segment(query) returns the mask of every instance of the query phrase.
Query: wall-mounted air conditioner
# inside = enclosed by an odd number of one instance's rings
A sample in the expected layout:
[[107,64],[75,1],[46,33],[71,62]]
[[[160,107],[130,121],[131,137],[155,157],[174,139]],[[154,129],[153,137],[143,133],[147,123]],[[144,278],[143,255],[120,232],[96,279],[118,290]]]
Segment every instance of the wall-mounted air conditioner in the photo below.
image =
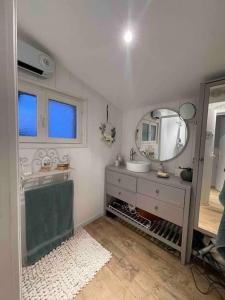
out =
[[37,49],[25,42],[20,40],[18,40],[18,67],[37,75],[46,78],[50,77],[54,72],[55,68],[55,63],[53,59],[43,52]]

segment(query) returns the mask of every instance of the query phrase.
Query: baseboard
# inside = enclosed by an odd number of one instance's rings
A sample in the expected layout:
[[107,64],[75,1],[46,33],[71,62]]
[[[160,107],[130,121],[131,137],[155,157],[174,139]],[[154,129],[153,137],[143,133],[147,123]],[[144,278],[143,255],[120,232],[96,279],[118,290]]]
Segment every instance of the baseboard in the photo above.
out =
[[87,225],[92,222],[103,216],[105,214],[100,213],[102,214],[98,214],[90,218],[89,219],[82,222],[76,225],[75,224],[75,229],[80,228],[78,227],[82,227],[86,225]]

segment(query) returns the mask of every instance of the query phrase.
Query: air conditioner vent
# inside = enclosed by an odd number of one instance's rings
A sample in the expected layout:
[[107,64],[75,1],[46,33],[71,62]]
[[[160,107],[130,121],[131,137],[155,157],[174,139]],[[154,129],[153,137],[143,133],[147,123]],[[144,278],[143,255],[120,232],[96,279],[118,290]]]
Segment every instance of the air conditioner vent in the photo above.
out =
[[28,70],[34,73],[41,75],[43,74],[43,70],[41,70],[25,63],[21,61],[18,60],[18,66],[26,70]]

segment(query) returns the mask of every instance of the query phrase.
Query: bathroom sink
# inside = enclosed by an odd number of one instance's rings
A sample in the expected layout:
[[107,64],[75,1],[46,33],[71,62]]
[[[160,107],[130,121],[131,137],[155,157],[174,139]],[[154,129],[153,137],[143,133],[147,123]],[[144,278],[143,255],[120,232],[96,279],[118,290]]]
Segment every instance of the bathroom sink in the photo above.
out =
[[126,166],[127,170],[135,172],[149,172],[150,170],[150,162],[142,161],[128,161],[127,163],[126,161]]

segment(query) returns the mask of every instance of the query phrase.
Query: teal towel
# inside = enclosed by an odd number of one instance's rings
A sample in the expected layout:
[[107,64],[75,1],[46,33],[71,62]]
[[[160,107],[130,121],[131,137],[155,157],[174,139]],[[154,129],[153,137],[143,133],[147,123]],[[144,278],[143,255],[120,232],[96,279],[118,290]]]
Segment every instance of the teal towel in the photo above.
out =
[[25,192],[26,225],[27,264],[32,264],[39,260],[42,257],[61,244],[65,240],[72,236],[74,228],[73,219],[73,195],[74,191],[73,184],[73,180],[62,182],[62,183],[52,184],[31,190]]
[[[224,210],[223,214],[218,231],[217,236],[216,243],[216,247],[221,256],[225,259],[225,212]],[[219,197],[221,203],[225,208],[225,182],[224,185]]]

